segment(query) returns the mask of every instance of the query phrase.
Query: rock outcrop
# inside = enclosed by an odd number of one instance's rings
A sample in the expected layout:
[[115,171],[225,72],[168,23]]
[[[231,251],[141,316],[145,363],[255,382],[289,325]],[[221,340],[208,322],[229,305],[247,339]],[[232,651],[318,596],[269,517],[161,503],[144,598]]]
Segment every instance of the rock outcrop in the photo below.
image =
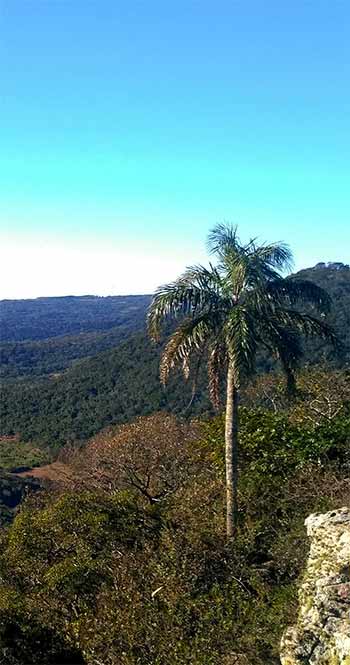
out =
[[286,630],[281,642],[281,665],[350,665],[350,508],[341,509],[323,514],[310,515],[306,521],[307,532],[311,541],[310,552],[305,575],[299,593],[300,609],[296,625]]

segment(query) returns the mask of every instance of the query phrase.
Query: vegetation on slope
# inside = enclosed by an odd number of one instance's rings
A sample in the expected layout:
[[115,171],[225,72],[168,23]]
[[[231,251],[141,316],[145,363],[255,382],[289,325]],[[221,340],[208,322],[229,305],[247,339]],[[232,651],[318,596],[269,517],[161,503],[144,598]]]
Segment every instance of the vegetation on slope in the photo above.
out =
[[92,357],[123,342],[138,329],[144,327],[144,321],[134,320],[128,325],[121,325],[112,328],[106,332],[95,332],[83,333],[73,336],[53,337],[47,340],[34,341],[6,342],[0,344],[0,377],[2,381],[22,378],[33,379],[46,375],[60,373],[81,359]]
[[[346,398],[339,413],[329,421],[307,425],[293,421],[293,408],[278,412],[241,408],[240,510],[238,535],[233,545],[227,545],[225,535],[224,500],[224,436],[222,416],[203,423],[178,421],[172,416],[157,414],[100,434],[70,460],[78,475],[70,490],[52,492],[27,501],[9,530],[3,532],[0,553],[0,652],[3,665],[64,663],[94,665],[186,665],[279,665],[278,646],[283,627],[292,621],[295,608],[297,581],[308,549],[302,520],[311,512],[335,508],[349,502],[349,464],[350,420]],[[306,401],[303,417],[306,423],[309,405]]]
[[86,295],[88,296],[71,296],[42,298],[23,300],[0,300],[0,318],[1,322],[0,335],[0,341],[15,342],[26,340],[41,340],[64,335],[75,335],[81,333],[106,331],[116,326],[126,326],[133,330],[143,326],[146,310],[151,298],[146,295],[101,297]]
[[[298,577],[303,567],[307,548],[302,520],[311,512],[335,508],[349,502],[350,384],[347,370],[307,369],[298,378],[299,392],[292,406],[287,401],[278,375],[261,376],[246,392],[245,401],[256,408],[241,407],[239,511],[238,533],[233,544],[226,544],[224,514],[224,429],[222,416],[202,422],[179,421],[164,413],[148,416],[116,428],[113,422],[126,422],[139,413],[149,413],[160,408],[185,413],[192,388],[174,379],[167,396],[158,385],[159,351],[140,334],[115,351],[109,351],[77,365],[63,375],[50,380],[4,385],[3,422],[9,433],[16,431],[19,423],[28,440],[37,440],[55,446],[87,437],[112,424],[81,449],[71,452],[69,472],[45,493],[40,492],[25,501],[12,525],[2,531],[0,546],[0,655],[3,665],[37,664],[101,665],[185,665],[278,665],[278,643],[284,626],[293,622]],[[0,480],[0,518],[3,524],[10,523],[30,485],[37,490],[39,482],[2,473]],[[195,412],[208,411],[209,403],[203,392],[193,404]]]
[[[185,413],[191,398],[191,385],[185,386],[175,378],[166,391],[159,384],[159,349],[150,343],[145,335],[140,334],[132,337],[117,349],[103,353],[88,361],[82,361],[67,372],[58,377],[31,383],[26,382],[3,384],[1,390],[0,420],[3,434],[20,433],[21,438],[26,441],[35,440],[56,449],[68,442],[84,440],[111,424],[126,422],[138,415],[148,414],[161,409],[168,409],[178,413]],[[194,413],[210,409],[209,401],[205,393],[194,404]]]
[[314,362],[319,362],[322,360],[331,361],[341,367],[346,362],[350,362],[350,265],[339,263],[320,263],[313,267],[299,271],[296,275],[296,278],[311,280],[328,292],[332,299],[332,308],[330,312],[327,316],[327,322],[334,327],[338,334],[344,345],[343,352],[338,358],[331,349],[321,342],[319,344],[308,347],[309,358]]
[[[341,356],[332,355],[322,344],[306,347],[310,363],[327,359],[332,366],[305,369],[298,377],[298,391],[290,404],[277,373],[257,377],[255,384],[245,387],[244,404],[239,408],[240,442],[237,530],[234,541],[226,542],[224,512],[225,480],[223,416],[213,417],[206,390],[204,368],[200,371],[196,396],[174,376],[166,392],[159,386],[158,371],[160,351],[140,332],[114,350],[107,349],[143,325],[149,297],[99,298],[90,296],[0,303],[3,368],[1,427],[8,437],[0,442],[0,634],[0,661],[5,665],[58,665],[185,665],[279,665],[278,644],[284,626],[293,622],[298,578],[308,549],[302,521],[311,512],[331,509],[350,502],[350,377],[346,365],[349,358],[350,267],[335,263],[299,272],[297,279],[310,279],[328,290],[336,306],[326,321],[334,324],[345,345]],[[7,471],[44,462],[45,454],[32,441],[55,452],[68,443],[61,460],[40,470],[40,479],[20,477]],[[276,368],[261,356],[258,364],[264,368]],[[187,418],[206,414],[206,421]]]
[[21,502],[23,498],[29,490],[38,489],[39,483],[35,480],[31,478],[22,478],[14,474],[24,470],[39,466],[49,461],[49,457],[47,453],[41,449],[12,437],[13,438],[0,438],[0,527],[12,521],[14,515],[17,507]]
[[[136,331],[144,328],[146,309],[150,301],[149,296],[131,296],[106,298],[86,297],[38,299],[34,301],[0,301],[1,334],[4,341],[0,345],[0,375],[3,380],[33,377],[60,372],[68,367],[76,360],[92,357],[103,351],[116,346]],[[341,264],[340,267],[316,267],[300,271],[296,277],[313,281],[326,290],[332,296],[333,306],[327,320],[335,329],[347,348],[347,359],[350,353],[350,267]],[[318,362],[323,358],[335,361],[334,352],[321,342],[308,347],[308,353],[313,362]],[[29,338],[23,341],[22,336],[27,334]],[[340,362],[344,362],[344,354]]]
[[[198,391],[190,412],[187,408],[191,398],[191,384],[185,385],[175,376],[165,392],[159,384],[158,364],[161,349],[151,345],[145,334],[139,332],[114,349],[99,353],[95,357],[75,361],[73,366],[59,377],[29,379],[19,381],[9,380],[1,382],[0,418],[1,434],[18,433],[26,442],[31,440],[58,448],[72,440],[84,440],[110,424],[126,422],[138,415],[148,414],[161,409],[167,409],[177,413],[196,415],[200,413],[212,412],[206,389],[206,373],[203,367],[198,382]],[[35,375],[59,367],[72,359],[69,349],[72,342],[74,348],[90,355],[94,353],[93,338],[99,345],[104,338],[90,333],[77,342],[69,338],[62,354],[66,358],[60,363],[61,339],[38,343],[38,347],[24,344],[24,356],[20,359],[20,352],[4,366],[4,372],[17,374],[31,371]],[[339,268],[315,268],[299,273],[302,277],[310,278],[321,285],[327,282],[327,289],[334,301],[329,323],[334,323],[339,335],[348,346],[339,362],[334,356],[328,360],[341,366],[345,365],[349,356],[350,269],[344,266]],[[322,344],[307,349],[307,359],[313,362],[319,361],[329,354],[328,350]],[[267,358],[259,357],[259,367],[263,370],[271,370],[275,365]],[[106,334],[104,341],[109,344],[109,335],[119,330],[115,328]],[[94,325],[100,325],[97,318]]]

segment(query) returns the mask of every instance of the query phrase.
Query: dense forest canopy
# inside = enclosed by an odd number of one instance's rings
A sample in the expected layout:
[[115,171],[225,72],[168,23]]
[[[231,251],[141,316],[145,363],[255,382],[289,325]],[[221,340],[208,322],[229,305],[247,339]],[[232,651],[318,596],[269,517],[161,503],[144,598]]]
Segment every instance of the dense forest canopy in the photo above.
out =
[[[183,386],[181,381],[174,379],[168,390],[164,390],[159,383],[159,350],[155,345],[151,345],[145,334],[135,334],[114,350],[104,352],[89,360],[82,361],[60,376],[33,382],[25,382],[2,384],[1,415],[0,419],[4,434],[11,434],[19,432],[24,440],[32,440],[52,446],[62,446],[66,441],[83,440],[94,434],[107,425],[128,421],[138,415],[148,414],[161,409],[169,409],[179,413],[184,412],[191,398],[191,385]],[[196,404],[195,412],[199,412],[211,407],[205,394],[201,394]]]
[[82,358],[91,357],[124,341],[133,333],[144,328],[146,311],[150,300],[150,296],[123,296],[107,297],[84,296],[80,297],[40,298],[34,300],[0,301],[0,319],[2,323],[0,337],[0,376],[2,380],[30,376],[35,377],[60,372]]
[[138,329],[144,328],[144,320],[139,321],[135,319],[128,324],[122,324],[114,327],[105,332],[99,332],[80,333],[79,335],[59,336],[44,340],[33,340],[18,342],[5,342],[0,345],[0,376],[2,380],[29,377],[33,378],[61,372],[81,359],[92,357],[103,351],[117,346],[124,341]]

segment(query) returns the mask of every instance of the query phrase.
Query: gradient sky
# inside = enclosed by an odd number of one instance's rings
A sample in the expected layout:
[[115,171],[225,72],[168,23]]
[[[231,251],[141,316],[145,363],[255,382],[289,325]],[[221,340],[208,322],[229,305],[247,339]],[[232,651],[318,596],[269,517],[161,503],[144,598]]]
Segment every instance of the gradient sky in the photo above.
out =
[[144,293],[173,278],[189,264],[206,260],[204,243],[208,230],[221,221],[237,222],[243,240],[256,235],[261,241],[285,240],[294,252],[296,269],[327,260],[350,262],[350,1],[212,0],[0,0],[0,74],[1,78],[0,141],[1,298],[23,298],[43,295]]

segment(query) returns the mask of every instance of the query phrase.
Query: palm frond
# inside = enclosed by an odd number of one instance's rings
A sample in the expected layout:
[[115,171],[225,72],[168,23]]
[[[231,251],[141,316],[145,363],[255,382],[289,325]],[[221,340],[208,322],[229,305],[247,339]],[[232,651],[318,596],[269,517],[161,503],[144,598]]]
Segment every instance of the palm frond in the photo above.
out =
[[269,281],[280,279],[281,277],[278,272],[268,265],[260,261],[254,256],[250,256],[242,252],[239,254],[227,254],[222,263],[226,278],[226,282],[230,287],[236,298],[244,296],[245,297],[253,290],[260,289],[262,293],[266,293],[266,286]]
[[233,254],[228,254],[222,259],[221,269],[225,274],[224,290],[227,297],[230,297],[236,305],[242,293],[246,289],[251,277],[249,263],[246,257],[242,254],[232,253]]
[[326,291],[311,281],[307,280],[291,279],[281,279],[273,281],[267,285],[267,291],[269,296],[276,301],[283,302],[289,305],[293,306],[301,303],[306,304],[310,304],[317,308],[320,313],[329,313],[331,306],[331,298]]
[[148,310],[147,322],[148,330],[150,337],[158,341],[161,327],[168,319],[176,319],[180,316],[193,315],[204,310],[213,309],[223,309],[223,304],[221,300],[221,278],[216,268],[212,266],[208,269],[199,265],[190,267],[175,281],[159,287],[156,291]]
[[215,333],[215,318],[210,314],[206,313],[194,318],[187,319],[181,323],[177,329],[171,336],[162,354],[160,365],[160,378],[163,385],[167,382],[170,372],[177,365],[181,364],[185,378],[188,378],[190,358],[194,352],[202,352],[211,335]]
[[292,253],[288,245],[282,242],[273,243],[256,246],[255,241],[251,241],[246,250],[249,255],[253,257],[255,261],[268,268],[278,270],[291,270],[293,266],[293,258]]
[[318,319],[308,314],[302,313],[292,309],[278,307],[275,310],[276,321],[281,325],[292,330],[295,330],[307,337],[317,336],[333,345],[335,348],[342,345],[333,328],[325,322]]
[[221,259],[226,255],[229,250],[231,252],[239,250],[240,244],[237,234],[237,226],[233,226],[232,224],[219,223],[209,232],[207,240],[207,249],[210,254],[219,256]]
[[245,307],[238,305],[232,311],[227,319],[224,328],[225,339],[228,356],[233,368],[236,384],[239,385],[241,375],[250,373],[254,370],[257,345],[257,337],[254,320],[251,316],[249,312]]
[[180,279],[182,284],[196,289],[197,288],[201,290],[201,291],[210,292],[213,303],[215,302],[215,296],[220,298],[222,287],[222,281],[219,270],[209,262],[209,269],[201,264],[187,267]]
[[199,354],[197,360],[193,376],[192,383],[191,397],[186,407],[185,412],[189,411],[193,403],[196,396],[198,382],[198,378],[202,360],[203,358],[202,354]]
[[303,352],[300,332],[294,328],[282,326],[273,317],[272,319],[263,321],[260,326],[260,338],[263,345],[266,348],[281,361],[284,367],[295,368],[302,357]]
[[208,385],[209,397],[215,409],[219,409],[220,405],[220,375],[227,359],[226,347],[222,339],[218,338],[217,337],[209,349],[208,364]]

